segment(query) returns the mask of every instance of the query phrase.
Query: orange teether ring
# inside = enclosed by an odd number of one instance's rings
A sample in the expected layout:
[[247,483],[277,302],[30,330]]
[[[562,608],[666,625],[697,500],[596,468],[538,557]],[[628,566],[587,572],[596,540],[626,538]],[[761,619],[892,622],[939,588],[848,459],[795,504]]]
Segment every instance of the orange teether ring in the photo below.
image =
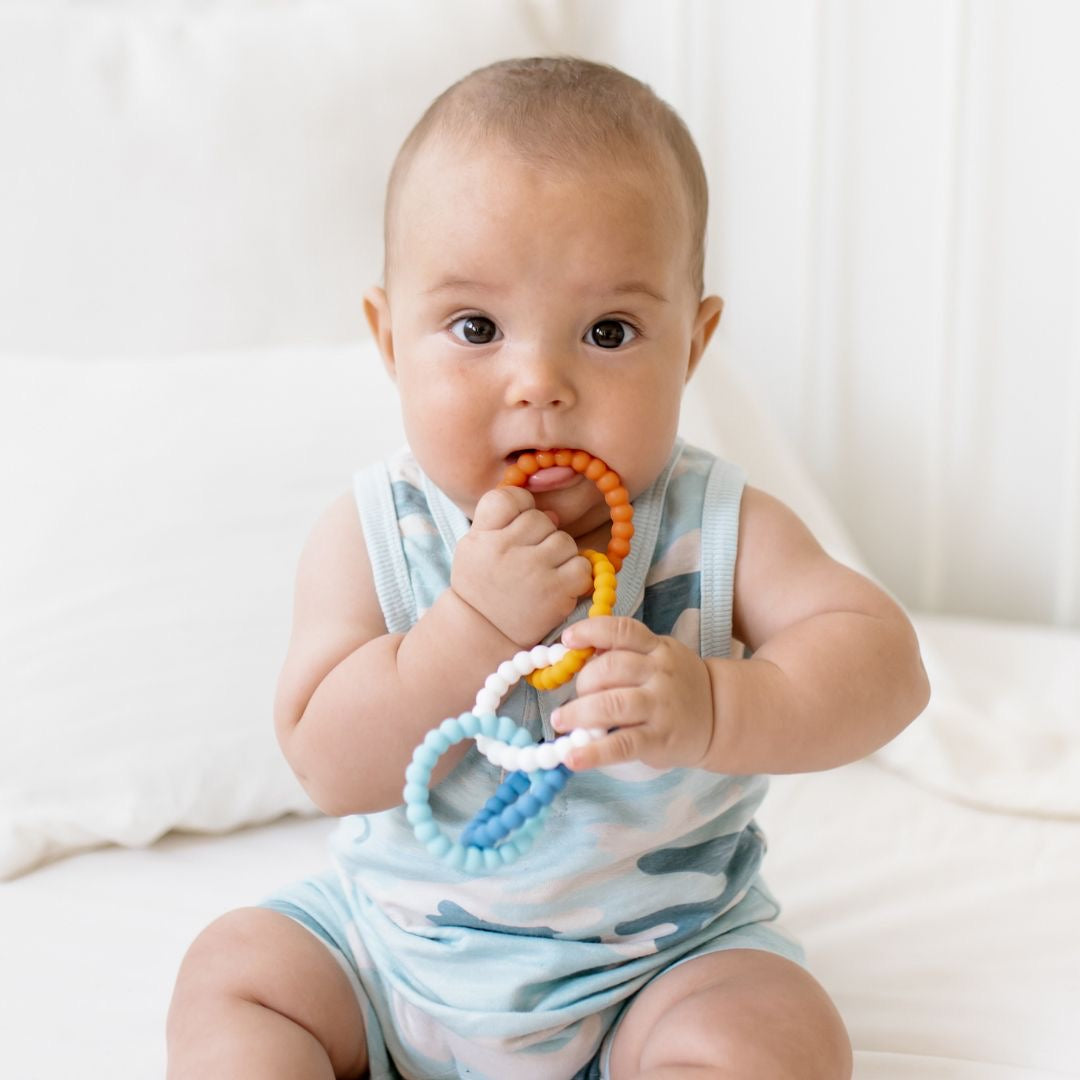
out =
[[[611,535],[606,556],[590,550],[581,553],[591,562],[593,574],[593,593],[589,617],[612,615],[616,598],[616,574],[630,550],[630,541],[634,532],[632,523],[633,509],[628,492],[617,473],[609,468],[606,463],[583,450],[564,449],[538,450],[534,453],[523,453],[506,469],[502,485],[524,487],[531,476],[541,469],[554,466],[569,467],[593,481],[604,496],[612,519]],[[578,672],[595,650],[590,649],[571,649],[561,661],[535,671],[526,678],[536,689],[552,689],[567,682]]]

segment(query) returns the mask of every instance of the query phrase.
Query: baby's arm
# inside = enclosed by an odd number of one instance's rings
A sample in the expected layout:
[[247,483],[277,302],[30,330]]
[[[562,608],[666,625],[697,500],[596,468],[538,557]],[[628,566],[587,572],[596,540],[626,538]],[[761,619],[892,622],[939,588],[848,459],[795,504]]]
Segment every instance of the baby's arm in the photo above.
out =
[[[455,550],[451,585],[406,635],[387,633],[355,504],[348,495],[335,502],[318,522],[302,554],[297,576],[292,639],[279,681],[274,722],[286,758],[317,805],[331,815],[372,812],[400,804],[404,770],[417,743],[444,718],[470,708],[487,675],[520,648],[532,646],[571,612],[590,581],[589,563],[578,556],[575,542],[534,506],[532,495],[522,489],[502,489],[485,495],[475,510],[473,526]],[[466,743],[446,753],[432,780],[438,782],[466,752]]]
[[701,659],[675,639],[658,636],[629,619],[594,619],[575,624],[562,636],[567,645],[605,650],[578,677],[579,699],[561,708],[553,720],[558,731],[579,725],[622,729],[577,751],[568,764],[578,769],[638,758],[656,766],[698,766],[729,774],[783,773],[828,769],[860,758],[888,742],[926,706],[929,690],[914,632],[902,610],[874,583],[829,558],[799,519],[786,506],[762,492],[748,487],[743,496],[735,577],[733,630],[753,650],[751,660]]
[[892,739],[926,707],[930,689],[913,628],[903,610],[877,585],[829,557],[795,514],[780,501],[749,487],[743,498],[734,599],[734,633],[752,649],[752,659],[745,662],[708,662],[713,691],[714,736],[709,756],[712,766],[734,773],[788,773],[832,768],[864,757]]

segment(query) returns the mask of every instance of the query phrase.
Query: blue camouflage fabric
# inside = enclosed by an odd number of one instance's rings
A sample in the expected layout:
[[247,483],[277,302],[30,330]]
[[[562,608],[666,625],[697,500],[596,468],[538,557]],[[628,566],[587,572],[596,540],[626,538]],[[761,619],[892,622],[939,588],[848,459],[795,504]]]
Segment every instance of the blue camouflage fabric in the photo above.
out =
[[[372,1076],[467,1077],[522,1080],[604,1076],[611,1032],[627,1002],[647,981],[678,962],[722,948],[765,948],[801,962],[800,948],[772,924],[779,909],[758,877],[765,841],[752,818],[767,789],[766,777],[720,775],[696,769],[653,770],[639,763],[574,775],[554,803],[533,847],[517,863],[491,874],[471,877],[435,859],[415,840],[403,808],[342,819],[332,840],[332,871],[268,900],[327,941],[356,986],[367,1024]],[[662,475],[635,503],[634,546],[619,575],[616,615],[630,615],[706,656],[730,657],[732,595],[743,473],[738,467],[678,442]],[[388,631],[405,633],[449,584],[454,547],[470,523],[405,452],[358,474],[354,488]],[[435,817],[454,836],[501,782],[502,772],[473,749],[430,796]],[[552,738],[550,712],[574,693],[573,684],[542,694],[521,681],[499,709],[541,739]],[[566,622],[587,617],[585,600]]]

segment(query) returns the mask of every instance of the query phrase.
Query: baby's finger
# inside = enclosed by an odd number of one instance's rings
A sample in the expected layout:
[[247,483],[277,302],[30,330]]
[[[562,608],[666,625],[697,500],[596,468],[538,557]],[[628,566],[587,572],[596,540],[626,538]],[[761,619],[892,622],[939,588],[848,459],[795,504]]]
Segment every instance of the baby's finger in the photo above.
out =
[[551,716],[551,722],[554,729],[560,732],[570,731],[576,728],[589,728],[607,732],[616,727],[633,727],[643,723],[648,719],[647,706],[643,693],[639,688],[624,686],[575,698],[560,706]]
[[578,674],[576,684],[577,693],[580,697],[622,687],[640,687],[646,682],[652,671],[651,664],[642,653],[628,650],[614,650],[594,655]]
[[535,507],[535,501],[531,493],[522,488],[512,487],[500,487],[485,493],[478,502],[474,511],[472,522],[473,528],[484,530],[496,530],[504,528],[526,511]]
[[565,629],[562,635],[562,641],[568,648],[595,648],[599,650],[625,649],[634,652],[649,653],[658,645],[659,639],[644,623],[628,616],[598,616],[578,621]]
[[567,757],[566,764],[572,771],[583,771],[597,767],[624,763],[639,760],[643,751],[643,730],[635,727],[616,730],[599,739],[595,739],[584,746],[575,748]]
[[566,596],[581,597],[591,592],[592,584],[592,576],[590,563],[582,556],[572,554],[568,559],[557,566],[557,574],[560,587]]
[[569,554],[563,557],[570,557],[576,550],[576,544],[568,534],[559,533],[549,517],[539,509],[531,508],[521,513],[507,526],[504,534],[509,542],[525,547],[530,547],[544,544],[556,536],[564,537],[563,543],[568,546]]

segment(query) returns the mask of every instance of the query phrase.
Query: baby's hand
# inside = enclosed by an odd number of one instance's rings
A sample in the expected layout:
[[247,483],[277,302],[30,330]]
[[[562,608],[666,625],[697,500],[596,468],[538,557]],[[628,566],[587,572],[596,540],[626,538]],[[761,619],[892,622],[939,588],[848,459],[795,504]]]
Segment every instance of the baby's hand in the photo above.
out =
[[712,686],[707,668],[700,656],[672,637],[657,635],[632,617],[593,617],[575,623],[562,634],[563,643],[572,648],[594,647],[597,651],[577,676],[577,698],[558,708],[551,719],[557,733],[581,727],[613,732],[573,751],[566,765],[575,770],[639,760],[655,768],[692,767],[703,763],[713,736]]
[[477,504],[470,530],[457,545],[451,571],[451,589],[522,649],[532,647],[572,612],[580,596],[588,592],[592,581],[589,561],[578,553],[576,543],[568,534],[559,530],[549,516],[536,508],[532,494],[523,488],[503,487],[486,493]]

